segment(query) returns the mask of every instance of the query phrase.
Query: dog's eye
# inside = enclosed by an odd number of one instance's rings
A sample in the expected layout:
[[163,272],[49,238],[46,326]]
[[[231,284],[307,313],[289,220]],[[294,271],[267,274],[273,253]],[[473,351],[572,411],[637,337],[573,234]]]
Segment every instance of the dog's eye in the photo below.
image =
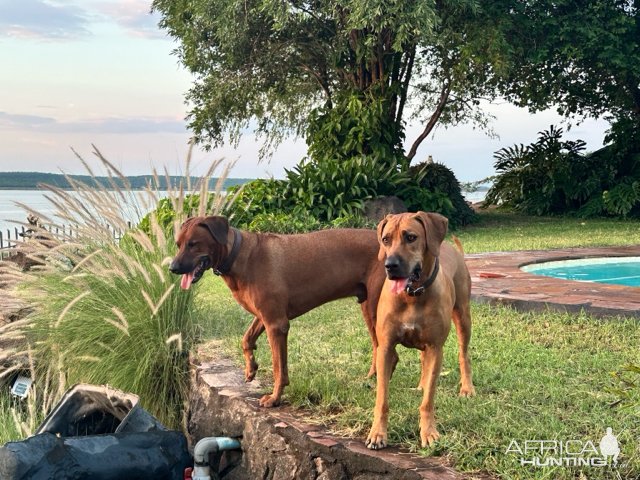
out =
[[384,245],[388,245],[390,242],[390,241],[389,237],[383,237],[382,240],[381,240]]
[[417,235],[411,234],[407,234],[406,237],[405,236],[407,242],[410,243],[414,242],[417,238]]
[[194,247],[196,244],[196,242],[194,241],[188,241],[187,243],[187,247],[190,248]]

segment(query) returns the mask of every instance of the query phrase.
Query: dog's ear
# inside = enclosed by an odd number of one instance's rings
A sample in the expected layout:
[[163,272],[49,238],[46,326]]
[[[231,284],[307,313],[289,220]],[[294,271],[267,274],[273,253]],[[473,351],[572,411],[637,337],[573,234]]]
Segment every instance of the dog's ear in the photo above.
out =
[[439,256],[441,243],[442,243],[446,235],[448,227],[448,219],[440,214],[434,213],[430,213],[419,211],[414,217],[423,227],[425,232],[426,250],[434,256]]
[[383,244],[382,243],[382,234],[385,227],[388,221],[388,219],[390,215],[388,215],[380,221],[377,227],[377,238],[380,245],[380,247],[378,255],[378,260],[381,260],[380,261],[384,259],[386,255]]
[[229,229],[229,225],[227,217],[217,216],[208,216],[203,219],[199,224],[207,228],[213,237],[218,243],[222,245],[226,245]]

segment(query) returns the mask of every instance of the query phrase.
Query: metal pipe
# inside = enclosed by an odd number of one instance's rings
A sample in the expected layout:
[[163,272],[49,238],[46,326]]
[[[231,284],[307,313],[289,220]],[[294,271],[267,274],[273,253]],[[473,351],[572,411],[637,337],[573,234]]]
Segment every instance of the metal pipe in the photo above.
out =
[[192,473],[192,480],[211,480],[210,467],[208,462],[209,454],[221,451],[240,449],[241,448],[239,440],[229,437],[206,437],[197,442],[194,449],[194,469]]

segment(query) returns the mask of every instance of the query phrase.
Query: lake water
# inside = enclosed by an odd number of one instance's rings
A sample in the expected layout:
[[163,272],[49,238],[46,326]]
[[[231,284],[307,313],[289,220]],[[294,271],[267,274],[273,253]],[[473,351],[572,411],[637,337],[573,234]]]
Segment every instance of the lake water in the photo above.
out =
[[35,210],[40,211],[44,214],[50,215],[54,213],[54,208],[44,196],[44,192],[36,190],[0,190],[0,231],[4,233],[9,229],[13,230],[14,227],[20,226],[12,222],[17,221],[22,222],[26,221],[27,214],[22,208],[15,204],[15,202],[20,202],[25,204]]
[[[28,214],[24,209],[15,203],[18,202],[26,205],[30,208],[46,216],[53,217],[57,208],[44,196],[52,196],[51,192],[39,190],[0,190],[0,231],[6,236],[6,231],[11,229],[11,237],[14,238],[14,230],[16,227],[21,231],[21,226],[18,222],[25,222]],[[160,196],[166,196],[166,192],[158,192]],[[129,220],[135,221],[135,218],[129,218]],[[144,193],[141,190],[140,194]]]

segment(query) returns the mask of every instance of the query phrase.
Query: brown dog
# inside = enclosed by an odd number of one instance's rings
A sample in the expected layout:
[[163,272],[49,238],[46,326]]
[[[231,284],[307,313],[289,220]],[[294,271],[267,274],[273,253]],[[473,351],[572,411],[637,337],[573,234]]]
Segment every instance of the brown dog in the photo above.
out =
[[[287,339],[289,321],[324,303],[349,296],[357,296],[372,340],[375,360],[375,321],[378,299],[385,277],[383,265],[377,260],[378,244],[375,231],[348,229],[325,230],[306,234],[291,235],[258,234],[230,228],[226,218],[217,216],[189,218],[182,226],[177,238],[179,250],[170,267],[171,272],[183,275],[181,286],[187,288],[197,281],[209,267],[220,274],[239,304],[255,316],[243,338],[242,345],[245,361],[245,379],[250,382],[255,376],[258,367],[253,354],[258,336],[266,329],[272,354],[274,385],[273,394],[261,397],[260,406],[270,407],[278,404],[285,386],[289,384],[287,364]],[[372,361],[369,377],[375,372],[375,365]]]
[[371,450],[387,447],[388,403],[388,385],[397,357],[395,350],[397,344],[421,350],[421,373],[420,386],[423,390],[423,400],[420,406],[420,432],[422,448],[429,445],[439,438],[434,415],[435,390],[442,363],[443,347],[449,332],[452,316],[457,331],[461,377],[460,396],[474,395],[468,349],[471,332],[470,301],[471,281],[462,253],[443,241],[447,231],[448,220],[439,214],[420,212],[386,216],[378,226],[378,238],[380,243],[379,260],[386,258],[384,263],[387,277],[378,303],[376,333],[378,344],[376,360],[377,372],[377,389],[373,423],[366,444]]

